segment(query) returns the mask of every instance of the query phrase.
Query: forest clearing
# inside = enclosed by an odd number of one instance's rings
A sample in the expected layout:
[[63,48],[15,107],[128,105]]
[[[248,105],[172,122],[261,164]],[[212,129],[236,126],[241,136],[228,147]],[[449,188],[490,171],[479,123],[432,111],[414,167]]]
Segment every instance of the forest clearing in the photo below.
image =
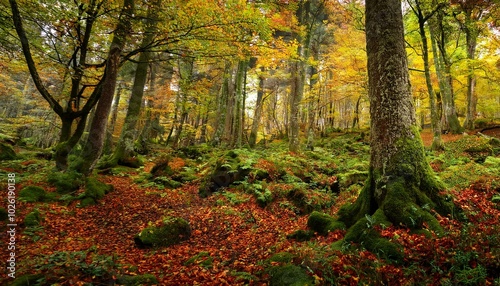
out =
[[500,7],[498,1],[460,0],[208,0],[1,0],[0,5],[0,173],[0,258],[5,266],[0,277],[0,285],[416,285],[500,285]]

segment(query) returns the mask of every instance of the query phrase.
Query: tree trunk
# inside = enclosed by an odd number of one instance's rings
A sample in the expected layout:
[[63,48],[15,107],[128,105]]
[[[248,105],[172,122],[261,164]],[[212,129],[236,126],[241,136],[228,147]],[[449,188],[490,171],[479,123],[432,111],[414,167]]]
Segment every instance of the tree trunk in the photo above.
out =
[[251,130],[249,138],[249,147],[254,148],[256,144],[257,140],[258,130],[260,124],[261,114],[262,116],[263,103],[264,87],[265,79],[263,75],[259,76],[259,86],[257,92],[256,104],[254,114]]
[[243,104],[245,89],[245,85],[244,87],[246,71],[248,65],[248,61],[240,60],[238,63],[235,81],[235,100],[233,124],[233,128],[234,132],[232,146],[237,148],[241,147],[242,143],[243,129],[243,116],[244,112],[243,108],[244,102]]
[[442,117],[442,130],[449,131],[454,134],[459,134],[463,132],[463,128],[461,126],[456,112],[453,91],[453,80],[451,76],[451,64],[446,51],[446,38],[444,28],[442,25],[442,14],[440,10],[436,15],[437,21],[435,18],[431,18],[430,33],[435,66],[436,72],[438,79],[442,101],[443,116]]
[[464,124],[465,128],[471,130],[475,128],[475,120],[477,116],[476,105],[477,107],[477,97],[475,93],[476,79],[474,73],[474,64],[475,54],[477,42],[477,36],[471,31],[467,28],[466,33],[467,56],[469,61],[468,65],[469,73],[467,79],[467,109],[466,118]]
[[336,228],[344,226],[349,228],[344,240],[361,243],[367,249],[383,257],[399,261],[403,260],[403,255],[397,246],[382,238],[378,232],[373,228],[374,224],[387,226],[391,224],[401,225],[415,229],[422,229],[425,223],[432,230],[440,233],[441,227],[429,209],[435,209],[442,214],[451,213],[452,205],[446,202],[438,193],[445,188],[434,176],[430,167],[426,160],[423,145],[418,131],[410,88],[404,38],[401,5],[400,0],[366,0],[366,24],[371,130],[371,145],[369,177],[365,185],[355,203],[346,205],[339,210]]
[[[39,74],[31,52],[29,41],[23,26],[22,20],[17,1],[13,0],[9,0],[15,29],[18,35],[29,72],[34,84],[41,95],[48,103],[53,111],[58,115],[62,123],[60,140],[55,149],[55,155],[56,169],[65,171],[68,165],[67,159],[69,153],[78,142],[84,130],[88,114],[95,105],[101,95],[103,80],[101,79],[87,100],[84,106],[80,110],[80,103],[81,95],[85,88],[80,84],[83,77],[83,67],[86,63],[87,51],[93,26],[97,16],[100,12],[100,6],[95,3],[89,5],[85,11],[85,28],[80,27],[83,34],[78,35],[81,39],[81,43],[74,51],[70,67],[73,73],[72,84],[70,94],[65,106],[62,106],[49,92],[43,82]],[[72,125],[75,120],[79,121],[77,127],[72,134]],[[84,13],[81,9],[78,13]],[[79,21],[76,25],[81,25]]]
[[139,135],[137,129],[137,124],[140,114],[143,101],[144,90],[147,82],[149,62],[152,54],[147,49],[153,40],[156,34],[156,16],[160,3],[161,2],[157,0],[148,7],[148,14],[146,19],[145,35],[141,42],[141,48],[146,49],[140,53],[135,73],[132,90],[124,123],[119,140],[111,158],[106,165],[114,166],[123,162],[127,164],[137,155],[134,146],[134,142]]
[[437,111],[436,95],[433,88],[432,83],[430,71],[429,53],[427,36],[425,29],[425,23],[429,17],[424,16],[422,9],[418,1],[416,1],[416,6],[414,11],[418,18],[419,26],[419,33],[421,38],[422,46],[422,56],[424,64],[424,71],[429,98],[429,102],[431,114],[431,124],[433,135],[433,139],[431,147],[432,150],[444,150],[444,144],[441,138],[441,121]]
[[92,121],[92,126],[86,143],[83,148],[82,157],[83,161],[81,165],[77,167],[83,174],[88,175],[91,173],[97,161],[101,154],[106,130],[108,116],[110,111],[115,90],[118,72],[121,59],[121,54],[131,27],[131,19],[134,7],[134,0],[124,0],[123,6],[119,22],[115,31],[107,60],[101,97],[96,108],[94,117]]

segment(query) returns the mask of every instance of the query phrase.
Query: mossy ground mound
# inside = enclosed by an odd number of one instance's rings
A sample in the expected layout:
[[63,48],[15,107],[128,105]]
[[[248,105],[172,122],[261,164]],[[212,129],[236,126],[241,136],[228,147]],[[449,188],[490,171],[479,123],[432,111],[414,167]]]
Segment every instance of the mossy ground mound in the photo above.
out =
[[26,227],[31,227],[38,226],[42,220],[42,217],[39,211],[38,210],[34,210],[26,215],[23,222]]
[[190,238],[191,234],[191,228],[188,222],[181,218],[169,217],[165,218],[160,226],[153,226],[143,229],[140,233],[136,235],[134,239],[137,246],[142,248],[147,247],[166,247],[175,244],[179,243]]
[[80,206],[84,207],[87,206],[96,204],[99,200],[103,198],[105,195],[113,190],[113,186],[101,182],[95,178],[91,177],[86,178],[85,191],[81,197],[81,201]]
[[9,145],[2,142],[0,142],[0,161],[5,160],[13,160],[17,159],[17,156],[13,148]]
[[50,199],[47,194],[46,192],[43,188],[36,186],[26,186],[18,193],[19,200],[27,202],[42,202],[47,201]]
[[308,219],[307,226],[312,230],[322,235],[326,235],[330,232],[334,231],[338,229],[345,229],[346,227],[343,222],[338,221],[329,215],[315,211],[311,213]]
[[301,286],[314,285],[314,279],[306,273],[304,269],[300,267],[295,265],[288,264],[283,266],[276,266],[272,267],[268,270],[270,277],[270,286]]
[[237,150],[231,150],[222,156],[217,160],[211,173],[205,180],[200,187],[199,192],[200,196],[205,197],[215,192],[224,187],[228,187],[235,182],[244,180],[247,175],[249,175],[252,170],[252,160],[245,160],[241,155],[243,151]]
[[56,187],[57,193],[62,194],[68,194],[74,192],[80,188],[85,182],[84,177],[82,174],[75,171],[68,171],[66,172],[55,172],[51,173],[48,177],[48,182]]

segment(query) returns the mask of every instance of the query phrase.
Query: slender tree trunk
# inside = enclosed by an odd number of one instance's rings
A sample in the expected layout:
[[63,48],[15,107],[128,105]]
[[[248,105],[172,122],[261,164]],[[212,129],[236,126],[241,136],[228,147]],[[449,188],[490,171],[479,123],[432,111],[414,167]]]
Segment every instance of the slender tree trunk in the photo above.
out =
[[253,119],[251,130],[249,138],[249,147],[254,148],[256,144],[257,140],[258,131],[262,114],[263,104],[264,87],[265,79],[263,75],[259,76],[259,86],[257,92],[256,104]]
[[467,57],[469,61],[468,65],[469,73],[467,79],[467,109],[466,118],[464,124],[465,128],[471,130],[475,128],[475,120],[477,116],[477,109],[476,111],[477,103],[477,96],[475,92],[476,78],[474,72],[474,66],[473,62],[475,59],[475,54],[477,43],[477,36],[472,32],[466,32]]
[[235,99],[233,124],[233,128],[234,132],[232,144],[231,145],[238,148],[242,146],[243,126],[243,115],[244,111],[243,108],[244,102],[243,104],[245,89],[245,85],[244,87],[246,70],[248,65],[248,61],[239,61],[238,63],[235,81]]
[[145,50],[140,53],[135,73],[131,96],[129,102],[126,116],[119,140],[111,158],[106,165],[111,166],[118,164],[124,163],[128,165],[134,158],[137,154],[136,153],[134,143],[138,136],[137,127],[143,102],[144,91],[148,76],[148,69],[151,56],[151,52],[147,51],[147,47],[151,44],[156,34],[156,15],[161,1],[157,0],[148,8],[148,14],[146,22],[145,35],[140,46]]
[[95,111],[95,115],[92,121],[92,126],[86,143],[83,148],[82,157],[83,161],[82,165],[78,167],[83,174],[88,175],[91,173],[96,163],[102,152],[103,143],[106,129],[108,116],[110,111],[115,90],[121,57],[121,53],[123,49],[131,27],[131,19],[134,7],[134,0],[124,0],[123,6],[119,22],[115,31],[111,45],[106,65],[105,75],[101,97]]
[[429,209],[435,209],[442,214],[450,213],[453,206],[438,194],[445,187],[436,180],[432,170],[426,160],[423,145],[419,134],[411,95],[405,46],[401,5],[400,0],[366,0],[366,24],[371,130],[371,143],[369,177],[365,185],[355,203],[343,206],[339,211],[339,224],[331,226],[335,229],[344,226],[349,228],[343,240],[357,242],[367,249],[385,258],[403,261],[403,255],[398,247],[381,237],[373,225],[401,225],[414,229],[422,229],[425,223],[431,229],[437,232],[443,231],[438,222]]
[[430,32],[434,62],[440,88],[443,110],[442,123],[442,130],[449,131],[454,134],[459,134],[463,132],[463,128],[461,126],[456,113],[453,91],[453,80],[451,76],[451,64],[446,51],[446,38],[444,29],[442,26],[442,13],[438,11],[437,19],[431,18]]
[[432,150],[440,150],[444,149],[444,144],[441,137],[441,119],[437,111],[436,95],[433,88],[432,83],[430,71],[429,53],[428,42],[425,27],[426,19],[420,6],[419,2],[417,1],[415,13],[416,13],[418,18],[419,24],[419,33],[421,38],[422,46],[422,56],[424,64],[424,70],[427,88],[429,96],[429,102],[431,114],[431,124],[433,135],[433,139],[431,147]]

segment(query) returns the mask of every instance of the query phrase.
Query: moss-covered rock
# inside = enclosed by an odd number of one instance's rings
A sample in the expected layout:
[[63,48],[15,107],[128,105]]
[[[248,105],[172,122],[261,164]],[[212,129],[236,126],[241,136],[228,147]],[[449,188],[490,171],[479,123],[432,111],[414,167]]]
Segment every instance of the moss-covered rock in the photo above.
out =
[[120,277],[116,280],[116,284],[121,285],[131,286],[144,285],[152,285],[159,284],[158,280],[157,280],[156,276],[155,276],[151,274],[145,274],[141,275],[134,275],[136,276],[129,275],[125,275]]
[[73,192],[79,189],[85,182],[83,174],[79,173],[75,171],[68,171],[66,172],[56,172],[49,174],[48,178],[48,182],[56,187],[57,193],[64,194],[68,194]]
[[293,239],[297,241],[307,241],[312,240],[310,239],[314,237],[314,231],[310,230],[307,230],[299,229],[290,234],[286,236],[286,238],[291,239]]
[[339,229],[345,229],[345,223],[338,221],[332,217],[327,214],[315,211],[310,214],[308,219],[307,226],[312,230],[322,235],[326,235],[330,232]]
[[1,207],[0,208],[0,221],[6,221],[8,218],[8,213],[6,209]]
[[150,172],[154,178],[159,177],[167,177],[171,176],[175,173],[174,172],[170,166],[169,164],[171,160],[171,156],[166,156],[158,159],[153,167]]
[[86,197],[90,197],[96,200],[96,201],[101,199],[107,194],[113,190],[113,185],[106,184],[92,177],[88,177],[86,180],[85,189],[85,195]]
[[11,286],[25,286],[38,285],[42,285],[40,282],[46,277],[42,274],[27,274],[18,277],[9,284]]
[[28,227],[38,226],[42,220],[42,217],[39,211],[37,210],[31,211],[33,212],[28,213],[24,219],[24,225]]
[[13,160],[17,159],[17,156],[13,148],[9,145],[2,142],[0,142],[0,161],[5,160]]
[[268,272],[270,276],[270,285],[275,286],[301,286],[314,285],[314,279],[307,274],[305,270],[298,266],[287,264],[289,265],[271,267]]
[[252,170],[251,166],[247,160],[242,160],[240,153],[236,150],[231,150],[218,159],[212,172],[204,181],[200,187],[199,192],[200,196],[205,197],[215,192],[224,187],[227,187],[237,181],[240,181],[250,174]]
[[19,200],[26,202],[42,202],[47,200],[48,199],[46,191],[42,188],[38,186],[26,186],[18,193]]
[[154,226],[148,227],[144,229],[138,234],[134,238],[135,242],[138,247],[166,247],[175,244],[179,243],[190,238],[191,234],[191,228],[188,222],[182,218],[170,217],[165,218],[160,226]]

